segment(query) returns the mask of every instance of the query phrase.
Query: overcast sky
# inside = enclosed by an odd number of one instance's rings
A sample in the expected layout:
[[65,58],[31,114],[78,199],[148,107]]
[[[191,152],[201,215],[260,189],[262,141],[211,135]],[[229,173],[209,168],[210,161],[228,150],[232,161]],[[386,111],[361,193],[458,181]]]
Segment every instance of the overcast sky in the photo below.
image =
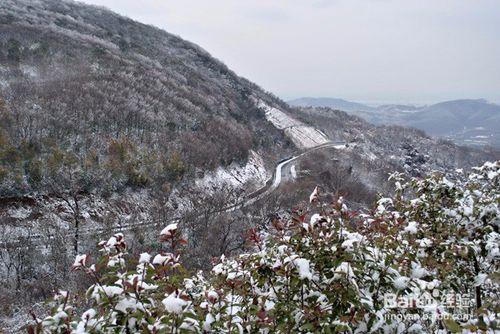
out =
[[239,74],[285,99],[306,96],[338,97],[363,102],[379,103],[394,102],[426,103],[459,98],[484,98],[500,103],[500,1],[496,0],[140,0],[85,0],[85,2],[104,6],[139,21],[157,26],[198,44]]

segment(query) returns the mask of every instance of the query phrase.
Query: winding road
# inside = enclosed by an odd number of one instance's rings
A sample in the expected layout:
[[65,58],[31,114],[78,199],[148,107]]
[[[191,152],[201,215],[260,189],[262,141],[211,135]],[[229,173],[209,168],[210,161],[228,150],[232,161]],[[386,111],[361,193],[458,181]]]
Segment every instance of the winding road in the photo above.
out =
[[[292,172],[292,167],[295,171],[295,166],[293,162],[302,157],[318,150],[328,148],[345,149],[348,145],[344,142],[330,142],[325,144],[319,145],[304,151],[302,153],[282,161],[276,166],[275,171],[273,175],[273,182],[269,185],[270,182],[266,183],[266,185],[252,194],[248,195],[246,199],[244,199],[240,206],[243,207],[250,205],[263,198],[266,197],[276,190],[284,181],[293,180],[295,177],[296,171]],[[258,193],[257,197],[252,195]]]
[[[278,163],[273,174],[272,183],[270,179],[263,187],[248,195],[238,203],[226,207],[221,210],[213,213],[220,213],[229,212],[251,205],[260,200],[270,195],[285,181],[293,180],[296,176],[295,165],[292,163],[300,158],[316,151],[327,148],[344,149],[348,146],[345,142],[329,142],[308,149],[297,155],[288,158]],[[117,226],[111,230],[114,233],[127,231],[139,227],[152,227],[179,222],[183,218],[175,218],[169,221],[159,223],[155,222],[150,222],[136,223]],[[79,232],[79,236],[90,236],[88,235],[98,236],[110,232],[109,228],[94,228]],[[54,237],[50,235],[41,235],[35,234],[28,237],[31,241],[37,243],[37,246],[43,246],[46,242]],[[23,237],[23,240],[19,239],[14,241],[4,242],[0,242],[0,249],[8,247],[12,247],[12,245],[19,245],[27,239]],[[66,235],[70,238],[74,236],[74,232],[70,230]]]

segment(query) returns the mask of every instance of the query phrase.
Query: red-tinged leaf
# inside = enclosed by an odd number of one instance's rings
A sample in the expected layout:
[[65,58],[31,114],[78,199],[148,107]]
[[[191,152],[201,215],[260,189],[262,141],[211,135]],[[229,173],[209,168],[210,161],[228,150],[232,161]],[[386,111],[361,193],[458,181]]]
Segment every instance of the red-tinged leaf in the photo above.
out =
[[257,311],[257,317],[262,320],[265,320],[267,316],[265,311],[261,309],[258,313]]
[[133,282],[133,286],[134,290],[136,290],[138,285],[139,279],[137,276],[135,278],[134,276]]

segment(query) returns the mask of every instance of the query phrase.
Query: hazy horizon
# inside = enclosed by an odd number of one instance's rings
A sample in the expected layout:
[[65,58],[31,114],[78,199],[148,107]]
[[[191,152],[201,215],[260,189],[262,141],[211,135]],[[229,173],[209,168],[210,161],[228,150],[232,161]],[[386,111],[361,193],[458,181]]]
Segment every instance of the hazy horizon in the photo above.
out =
[[369,106],[375,107],[383,105],[398,105],[396,104],[405,105],[410,105],[418,107],[421,107],[438,103],[456,100],[478,100],[483,99],[490,103],[500,105],[499,101],[495,101],[487,99],[480,97],[471,97],[455,98],[436,100],[427,101],[419,102],[408,101],[402,100],[403,101],[397,100],[353,100],[335,96],[302,96],[294,98],[286,99],[284,101],[290,101],[303,98],[308,99],[327,99],[329,98],[345,100],[345,101],[363,104]]
[[216,0],[212,1],[190,0],[179,2],[168,0],[149,0],[141,3],[131,0],[85,0],[84,2],[103,6],[141,22],[154,25],[199,45],[226,64],[238,74],[245,77],[286,100],[308,96],[330,97],[371,104],[390,103],[426,104],[455,99],[483,98],[496,103],[500,102],[500,46],[497,41],[500,30],[500,6],[493,0],[470,1],[466,0],[411,1],[379,0],[318,0],[307,2],[292,0],[233,2],[229,0]]

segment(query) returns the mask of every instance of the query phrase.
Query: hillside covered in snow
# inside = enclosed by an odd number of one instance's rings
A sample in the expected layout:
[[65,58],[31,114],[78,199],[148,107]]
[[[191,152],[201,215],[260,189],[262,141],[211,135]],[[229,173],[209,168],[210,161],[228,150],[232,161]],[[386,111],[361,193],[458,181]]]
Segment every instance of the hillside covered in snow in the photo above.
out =
[[254,84],[238,76],[200,47],[162,30],[133,21],[104,9],[71,1],[49,0],[36,1],[20,0],[4,0],[0,5],[0,196],[17,196],[36,192],[49,193],[58,191],[51,185],[66,179],[69,172],[74,171],[72,182],[81,191],[107,193],[121,191],[128,187],[145,188],[172,186],[184,179],[234,163],[245,165],[252,150],[272,159],[293,146],[284,134],[267,121],[264,112],[254,104],[255,99],[287,109],[286,105]]
[[[495,317],[490,306],[499,287],[488,270],[498,269],[498,163],[483,163],[500,159],[497,151],[468,148],[431,137],[419,130],[396,126],[375,126],[347,113],[326,108],[295,108],[243,78],[195,44],[157,28],[128,19],[106,9],[68,0],[0,0],[0,282],[0,332],[61,333],[122,333],[205,332],[222,333],[365,332],[369,329],[415,332],[447,328],[493,328]],[[479,295],[468,323],[387,321],[396,313],[381,306],[382,291],[408,297],[441,284],[444,290]],[[454,314],[439,301],[433,309],[415,313]],[[58,291],[53,310],[45,303]],[[441,253],[454,258],[451,264],[438,257]],[[490,284],[477,293],[476,281]]]

